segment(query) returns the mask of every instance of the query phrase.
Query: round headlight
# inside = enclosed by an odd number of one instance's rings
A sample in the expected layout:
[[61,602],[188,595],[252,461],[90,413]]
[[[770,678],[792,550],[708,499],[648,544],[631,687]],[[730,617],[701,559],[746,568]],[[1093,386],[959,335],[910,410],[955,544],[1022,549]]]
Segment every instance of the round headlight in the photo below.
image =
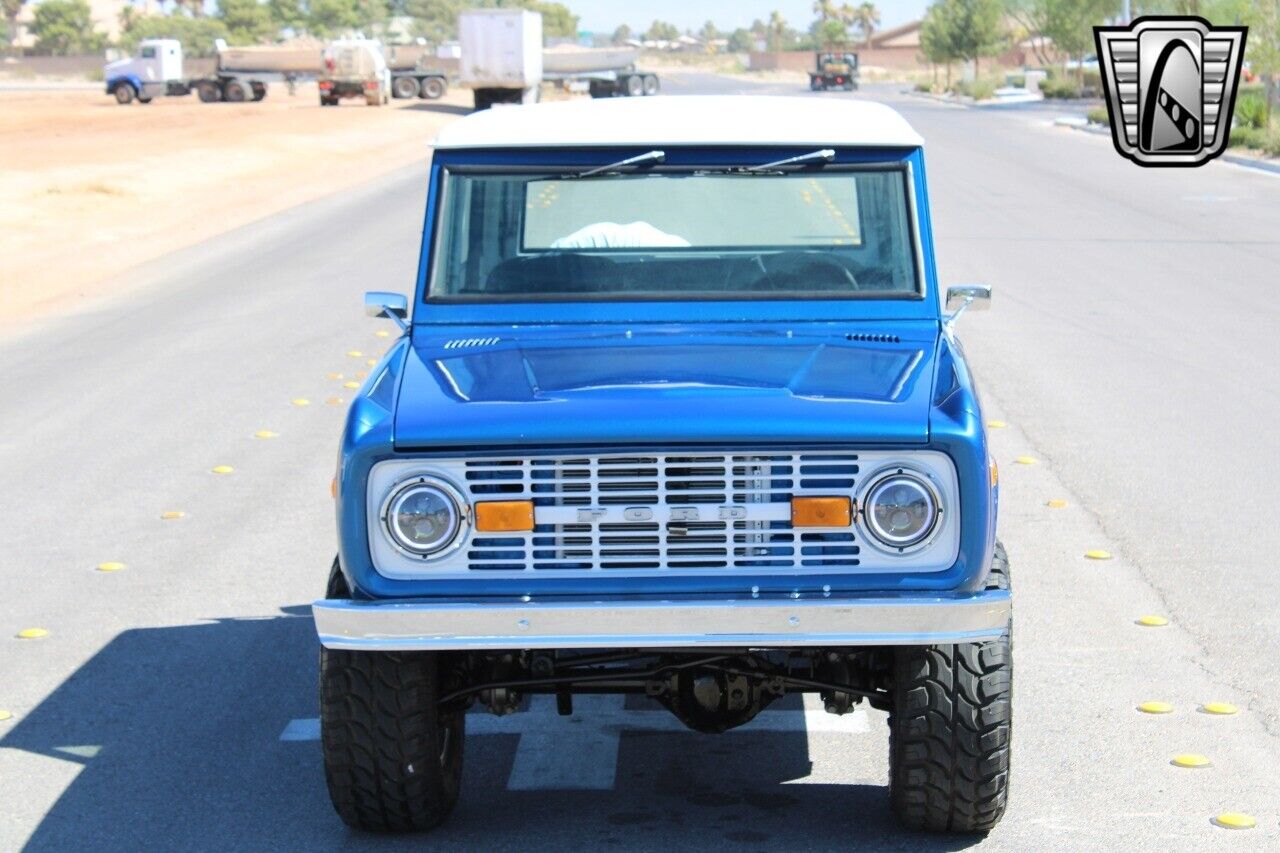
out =
[[918,476],[899,469],[876,482],[868,492],[863,505],[863,513],[866,526],[872,535],[884,545],[899,549],[911,547],[924,541],[933,531],[937,524],[940,508],[937,493],[927,481]]
[[400,547],[416,555],[425,556],[434,554],[448,547],[457,538],[462,522],[461,509],[450,489],[424,478],[416,478],[396,490],[386,502],[383,520],[391,539]]

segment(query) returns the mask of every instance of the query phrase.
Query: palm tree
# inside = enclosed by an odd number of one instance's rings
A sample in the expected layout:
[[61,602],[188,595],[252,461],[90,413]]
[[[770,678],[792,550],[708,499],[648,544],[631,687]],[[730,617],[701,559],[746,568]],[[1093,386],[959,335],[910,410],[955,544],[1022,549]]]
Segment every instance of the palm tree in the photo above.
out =
[[779,11],[775,10],[770,13],[768,25],[768,29],[771,51],[777,51],[781,49],[781,43],[787,32],[787,23]]
[[842,17],[847,16],[846,20],[863,35],[864,47],[869,47],[872,36],[880,22],[880,13],[872,2],[863,2],[855,8],[846,3],[841,8]]
[[812,11],[822,21],[829,20],[840,16],[832,0],[818,0],[813,4]]

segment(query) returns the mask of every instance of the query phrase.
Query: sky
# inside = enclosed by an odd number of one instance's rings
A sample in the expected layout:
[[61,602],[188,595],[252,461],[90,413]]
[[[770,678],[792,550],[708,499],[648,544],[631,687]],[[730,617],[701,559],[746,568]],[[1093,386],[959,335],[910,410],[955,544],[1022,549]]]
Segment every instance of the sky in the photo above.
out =
[[[635,30],[643,31],[656,19],[671,22],[681,29],[699,29],[708,20],[712,20],[719,29],[726,30],[749,26],[753,19],[767,20],[771,11],[778,10],[792,27],[805,30],[814,17],[812,10],[814,0],[646,0],[638,3],[634,0],[562,0],[580,19],[580,29],[593,32],[612,32],[620,23],[626,23]],[[922,17],[929,0],[873,0],[880,12],[882,30]]]

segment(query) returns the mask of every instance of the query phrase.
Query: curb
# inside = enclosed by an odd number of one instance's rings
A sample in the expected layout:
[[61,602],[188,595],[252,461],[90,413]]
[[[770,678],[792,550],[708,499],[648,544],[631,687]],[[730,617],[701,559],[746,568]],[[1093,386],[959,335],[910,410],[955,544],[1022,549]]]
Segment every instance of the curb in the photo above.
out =
[[[1239,166],[1275,174],[1280,174],[1280,159],[1270,159],[1264,160],[1235,154],[1223,153],[1218,159]],[[1059,117],[1053,121],[1055,126],[1101,135],[1111,136],[1111,132],[1109,126],[1087,123],[1082,124],[1073,117]]]

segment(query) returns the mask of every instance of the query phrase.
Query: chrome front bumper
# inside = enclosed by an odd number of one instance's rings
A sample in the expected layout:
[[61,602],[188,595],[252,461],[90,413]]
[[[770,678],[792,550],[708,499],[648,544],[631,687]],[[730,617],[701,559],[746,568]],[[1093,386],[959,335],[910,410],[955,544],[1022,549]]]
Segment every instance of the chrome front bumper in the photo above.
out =
[[325,600],[314,602],[313,613],[320,641],[326,648],[379,651],[622,648],[748,647],[753,648],[948,644],[995,639],[1007,631],[1011,605],[1008,591],[992,590],[957,596],[925,594],[837,599],[700,599],[497,602],[381,601]]

